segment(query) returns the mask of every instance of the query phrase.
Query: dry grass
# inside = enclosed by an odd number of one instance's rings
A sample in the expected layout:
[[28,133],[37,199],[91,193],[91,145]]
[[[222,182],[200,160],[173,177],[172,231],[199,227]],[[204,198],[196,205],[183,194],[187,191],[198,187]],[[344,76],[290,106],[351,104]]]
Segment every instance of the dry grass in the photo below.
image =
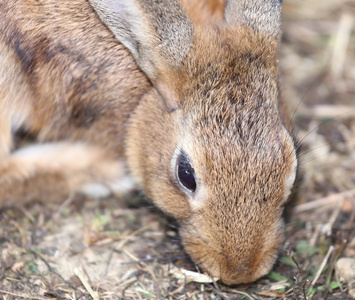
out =
[[[63,202],[62,206],[36,204],[20,209],[3,209],[0,214],[0,295],[6,299],[237,299],[347,299],[349,287],[339,281],[334,271],[335,264],[339,257],[355,257],[355,2],[342,0],[309,1],[305,0],[287,0],[284,9],[284,34],[280,62],[285,97],[289,100],[293,112],[297,135],[303,144],[302,163],[303,184],[299,187],[299,200],[287,216],[286,241],[277,265],[269,275],[253,284],[231,287],[218,283],[208,283],[209,279],[194,273],[184,275],[179,267],[194,269],[180,246],[176,230],[166,224],[166,220],[146,206],[134,209],[121,199],[109,199],[99,202],[75,196]],[[131,196],[128,201],[132,204],[138,196]]]

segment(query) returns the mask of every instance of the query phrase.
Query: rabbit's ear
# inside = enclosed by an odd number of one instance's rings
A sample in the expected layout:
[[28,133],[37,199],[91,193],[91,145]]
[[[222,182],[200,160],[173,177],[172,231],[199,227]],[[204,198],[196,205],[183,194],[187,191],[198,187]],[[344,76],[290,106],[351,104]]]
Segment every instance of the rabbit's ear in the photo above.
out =
[[280,38],[281,13],[282,7],[282,0],[226,0],[225,15],[226,20],[230,24],[241,25],[245,25],[253,29],[264,32],[268,33],[276,38]]
[[136,61],[141,68],[148,76],[152,80],[156,79],[160,70],[170,66],[179,66],[182,60],[188,51],[191,45],[193,36],[193,25],[180,3],[176,0],[90,0],[90,2],[102,21],[106,24],[120,42],[126,46],[133,55]]

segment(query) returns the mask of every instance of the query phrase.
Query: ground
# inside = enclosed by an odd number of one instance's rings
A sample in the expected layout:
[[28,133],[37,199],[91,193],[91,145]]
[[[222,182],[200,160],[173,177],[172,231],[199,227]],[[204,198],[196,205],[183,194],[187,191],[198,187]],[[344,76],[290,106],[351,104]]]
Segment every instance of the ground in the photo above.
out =
[[355,1],[335,0],[314,1],[300,0],[285,0],[283,14],[283,36],[280,54],[280,68],[283,93],[290,105],[296,134],[302,145],[301,170],[303,181],[298,187],[298,200],[287,208],[286,223],[286,240],[275,268],[269,275],[251,284],[228,287],[218,282],[210,282],[208,277],[198,274],[181,247],[174,223],[163,216],[148,204],[144,202],[140,194],[131,194],[122,199],[110,198],[99,201],[76,195],[71,196],[59,205],[35,203],[25,207],[3,209],[0,213],[0,295],[5,299],[231,299],[349,299],[354,287],[341,280],[342,268],[335,273],[336,263],[341,257],[355,257]]

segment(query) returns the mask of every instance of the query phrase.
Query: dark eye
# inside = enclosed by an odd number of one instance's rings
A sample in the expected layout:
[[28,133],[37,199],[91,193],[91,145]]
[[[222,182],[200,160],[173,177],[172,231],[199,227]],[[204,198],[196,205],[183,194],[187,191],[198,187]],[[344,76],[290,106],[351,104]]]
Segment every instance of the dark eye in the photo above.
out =
[[195,192],[197,186],[196,182],[194,169],[192,167],[185,153],[183,151],[178,158],[177,163],[176,175],[179,182],[182,186],[190,192],[193,193]]

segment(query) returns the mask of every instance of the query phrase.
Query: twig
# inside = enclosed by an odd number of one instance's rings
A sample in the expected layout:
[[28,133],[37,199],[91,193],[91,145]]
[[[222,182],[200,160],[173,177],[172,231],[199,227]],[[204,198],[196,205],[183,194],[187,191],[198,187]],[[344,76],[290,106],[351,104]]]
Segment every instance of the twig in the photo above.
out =
[[80,270],[78,269],[80,268],[75,268],[74,270],[74,274],[79,278],[85,288],[94,300],[99,300],[99,294],[93,290],[92,289],[89,284],[84,277],[84,276]]
[[344,12],[340,19],[338,29],[335,38],[334,46],[332,55],[331,64],[331,71],[334,77],[339,78],[344,68],[346,56],[346,52],[349,44],[351,34],[353,18],[351,14]]
[[74,290],[77,290],[77,288],[75,287],[66,280],[57,272],[52,268],[49,264],[40,254],[35,251],[31,249],[29,251],[36,257],[40,258],[42,261],[46,266],[49,272],[53,273],[57,276],[71,288]]
[[21,206],[19,208],[22,213],[33,223],[35,222],[35,218],[34,217],[25,207]]
[[211,277],[213,281],[213,284],[215,288],[216,293],[223,299],[228,299],[228,298],[221,290],[218,284],[215,279]]
[[2,290],[0,290],[0,294],[6,294],[12,296],[28,299],[40,300],[44,300],[48,298],[38,297],[34,297],[26,295],[18,294]]
[[74,197],[72,193],[70,193],[66,200],[60,204],[56,211],[53,215],[53,219],[58,219],[64,208],[68,207],[73,201],[74,199]]
[[113,254],[115,253],[115,249],[113,247],[110,251],[108,260],[107,260],[105,269],[103,277],[107,276],[109,267],[111,263],[112,257],[113,259]]
[[311,286],[314,286],[315,284],[319,278],[328,260],[330,255],[334,249],[333,245],[332,244],[329,248],[327,253],[323,260],[321,265],[316,274],[316,275],[311,284]]
[[253,297],[248,294],[248,293],[237,290],[231,290],[229,291],[237,294],[243,295],[249,299],[254,300],[255,300]]
[[330,118],[335,118],[333,117],[342,118],[351,118],[355,116],[355,110],[353,106],[339,105],[315,105],[314,108],[313,106],[309,115],[319,119]]
[[319,208],[323,206],[332,207],[336,207],[338,206],[340,201],[347,197],[351,197],[355,195],[355,189],[347,191],[341,193],[335,194],[309,202],[302,204],[299,205],[294,208],[294,212],[297,213],[303,212]]
[[329,236],[331,235],[332,229],[333,226],[335,222],[338,217],[341,210],[342,205],[343,205],[344,200],[343,198],[341,202],[340,200],[339,206],[333,212],[327,223],[322,226],[322,232],[327,234]]
[[155,274],[149,269],[148,265],[143,262],[139,262],[140,260],[134,255],[125,248],[124,247],[123,252],[133,260],[138,262],[138,264],[142,270],[148,273],[152,276],[153,281],[157,282],[157,279]]
[[149,223],[149,225],[142,227],[128,235],[122,238],[119,243],[114,249],[114,251],[117,251],[121,249],[125,244],[126,243],[131,239],[136,236],[140,233],[148,229],[151,225]]
[[309,283],[309,279],[306,279],[306,280],[302,286],[303,295],[305,300],[307,300],[306,289],[306,287]]

